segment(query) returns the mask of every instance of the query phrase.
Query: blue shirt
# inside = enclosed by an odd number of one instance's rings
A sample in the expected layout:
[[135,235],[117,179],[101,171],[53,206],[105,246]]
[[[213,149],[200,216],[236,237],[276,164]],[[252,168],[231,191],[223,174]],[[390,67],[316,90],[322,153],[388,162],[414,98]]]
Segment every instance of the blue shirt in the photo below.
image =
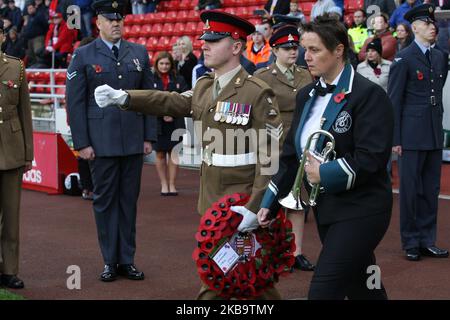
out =
[[406,20],[404,18],[405,13],[407,12],[414,7],[415,7],[422,4],[422,1],[418,0],[417,0],[411,8],[408,3],[406,1],[398,7],[395,10],[392,14],[391,19],[390,17],[389,23],[392,28],[395,28],[398,24],[403,23],[410,25],[410,23]]
[[111,51],[113,49],[111,48],[115,45],[118,49],[120,49],[120,45],[121,41],[120,39],[117,43],[114,44],[102,38],[101,39],[107,46]]
[[421,43],[416,39],[414,39],[414,42],[418,45],[420,49],[423,53],[425,56],[425,52],[430,49],[431,49],[431,45],[430,47],[427,47]]

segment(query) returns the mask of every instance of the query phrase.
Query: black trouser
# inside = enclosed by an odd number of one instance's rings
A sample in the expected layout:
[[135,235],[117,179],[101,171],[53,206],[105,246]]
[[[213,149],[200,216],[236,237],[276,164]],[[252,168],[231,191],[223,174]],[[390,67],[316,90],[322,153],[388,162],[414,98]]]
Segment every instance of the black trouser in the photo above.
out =
[[369,289],[367,282],[373,272],[368,273],[367,268],[372,265],[376,265],[374,251],[386,232],[390,221],[390,213],[376,215],[343,221],[328,225],[318,225],[319,234],[323,247],[319,257],[311,283],[308,299],[313,300],[341,300],[345,298],[352,299],[379,300],[388,298],[380,279],[381,285],[379,289]]
[[438,200],[440,189],[440,184],[442,160],[442,150],[423,151],[403,150],[402,155],[399,159],[400,191],[400,225],[402,248],[405,250],[418,247],[427,247],[435,245],[436,237],[436,230],[438,206]]
[[95,214],[99,243],[105,264],[129,264],[134,263],[134,259],[136,244],[135,245],[136,222],[137,200],[139,195],[143,162],[143,154],[138,155],[115,157],[96,157],[90,164],[91,172],[94,185],[94,197],[93,206]]
[[93,186],[90,169],[89,165],[89,161],[81,158],[78,158],[78,167],[80,178],[80,182],[83,190],[93,191]]

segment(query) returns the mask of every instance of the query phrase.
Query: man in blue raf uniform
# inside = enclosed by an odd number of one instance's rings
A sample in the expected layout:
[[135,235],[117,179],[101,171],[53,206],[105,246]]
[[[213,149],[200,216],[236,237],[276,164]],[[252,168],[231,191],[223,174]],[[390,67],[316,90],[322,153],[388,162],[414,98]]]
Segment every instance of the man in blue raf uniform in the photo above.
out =
[[436,236],[436,227],[441,168],[443,141],[443,127],[442,122],[443,114],[442,93],[447,73],[447,59],[442,52],[431,47],[436,35],[436,29],[434,23],[434,6],[427,4],[416,7],[407,12],[404,18],[410,22],[415,36],[414,42],[407,48],[399,52],[391,67],[388,86],[388,93],[394,107],[395,119],[393,151],[399,155],[400,195],[400,222],[402,246],[406,253],[406,259],[413,261],[419,260],[421,255],[436,257],[448,257],[448,251],[440,249],[435,246]]
[[87,45],[80,48],[75,52],[67,73],[67,103],[70,123],[75,149],[79,151],[81,157],[90,160],[90,164],[94,187],[94,200],[93,204],[100,246],[105,264],[104,270],[100,277],[101,281],[114,281],[120,274],[130,279],[141,280],[145,275],[134,267],[137,199],[139,195],[141,174],[143,163],[143,154],[149,154],[152,150],[151,142],[156,140],[156,119],[136,112],[126,112],[114,107],[103,109],[99,108],[94,99],[94,90],[98,85],[108,84],[117,89],[142,89],[153,88],[153,84],[147,51],[143,46],[131,43],[121,39],[123,28],[123,2],[101,0],[93,3],[92,7],[98,15],[97,24],[100,34],[99,38]]

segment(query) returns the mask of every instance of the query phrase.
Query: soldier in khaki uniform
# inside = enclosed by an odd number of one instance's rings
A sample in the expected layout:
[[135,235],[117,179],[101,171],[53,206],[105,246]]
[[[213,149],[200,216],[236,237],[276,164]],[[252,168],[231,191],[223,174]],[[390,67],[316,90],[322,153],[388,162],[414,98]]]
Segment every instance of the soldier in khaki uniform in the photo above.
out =
[[[300,34],[295,26],[284,23],[284,26],[277,28],[269,41],[273,53],[277,58],[275,62],[266,68],[260,69],[256,72],[254,76],[266,82],[273,90],[276,94],[284,129],[283,141],[291,125],[294,111],[296,106],[296,97],[299,90],[312,82],[313,78],[306,69],[295,65],[298,55],[298,51]],[[293,211],[289,210],[287,214],[288,219],[292,221],[296,246],[294,267],[304,271],[314,271],[314,266],[302,252],[302,245],[305,217],[304,211]]]
[[[33,157],[32,121],[29,94],[23,63],[17,58],[8,56],[0,52],[0,137],[1,141],[0,148],[0,263],[1,285],[16,289],[23,288],[25,283],[17,277],[19,262],[19,215],[22,177],[23,173],[31,169]],[[3,21],[0,20],[0,46],[4,39]]]
[[[205,41],[203,49],[206,65],[216,71],[200,78],[193,90],[181,94],[174,92],[170,93],[152,90],[146,91],[129,90],[128,92],[113,89],[107,86],[99,86],[94,93],[98,106],[118,105],[130,110],[162,116],[184,117],[189,116],[195,121],[201,124],[198,137],[202,137],[203,157],[200,173],[200,192],[198,204],[198,210],[201,215],[216,201],[225,195],[238,192],[250,194],[250,199],[245,207],[240,207],[244,218],[238,229],[244,231],[249,230],[256,226],[255,213],[260,204],[269,179],[264,173],[264,169],[271,166],[260,164],[269,157],[278,159],[279,140],[283,132],[278,106],[273,90],[264,82],[248,74],[241,66],[239,60],[245,45],[245,38],[254,31],[254,26],[241,18],[223,12],[206,11],[201,14],[201,18],[205,24],[204,32],[201,39]],[[217,299],[216,293],[203,286],[197,299]],[[281,299],[277,289],[270,289],[260,298]],[[253,130],[259,135],[244,139],[245,133]],[[269,149],[266,143],[267,139],[273,144]],[[244,146],[239,146],[240,140],[245,140]]]

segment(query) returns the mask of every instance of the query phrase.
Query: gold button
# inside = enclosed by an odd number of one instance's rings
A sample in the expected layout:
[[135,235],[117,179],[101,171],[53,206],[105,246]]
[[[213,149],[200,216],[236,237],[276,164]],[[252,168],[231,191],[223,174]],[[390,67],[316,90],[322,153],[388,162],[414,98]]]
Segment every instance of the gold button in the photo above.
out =
[[209,111],[209,112],[213,112],[214,110],[214,108],[211,108]]
[[122,75],[119,75],[118,78],[121,79],[122,79]]
[[0,107],[0,112],[2,112],[2,107]]
[[293,89],[293,92],[296,92],[297,90],[298,89]]
[[117,66],[120,66],[121,65],[119,61],[117,64]]
[[3,122],[3,120],[0,120],[0,124],[4,123]]
[[191,116],[193,114],[193,110],[191,110],[190,112]]

